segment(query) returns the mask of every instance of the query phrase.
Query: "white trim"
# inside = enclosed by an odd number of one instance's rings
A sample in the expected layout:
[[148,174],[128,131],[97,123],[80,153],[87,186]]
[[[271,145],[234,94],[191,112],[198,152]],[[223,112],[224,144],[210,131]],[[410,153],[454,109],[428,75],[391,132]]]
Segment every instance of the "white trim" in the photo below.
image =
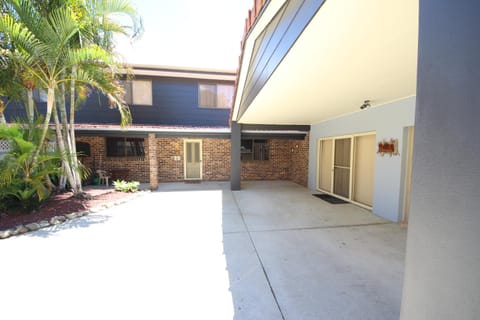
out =
[[[184,161],[184,180],[190,180],[188,181],[195,180],[202,180],[203,178],[203,141],[200,139],[184,139],[184,151],[183,155]],[[200,145],[199,151],[200,153],[199,157],[200,163],[200,177],[198,178],[187,178],[187,149],[186,147],[187,143],[199,143]]]
[[171,133],[221,133],[230,134],[231,132],[230,128],[165,128],[143,127],[129,127],[123,128],[119,126],[117,127],[103,127],[101,124],[97,127],[85,127],[79,126],[75,127],[75,130],[94,131],[118,131],[120,130],[126,133],[130,131],[131,132],[157,132],[162,133],[160,132]]

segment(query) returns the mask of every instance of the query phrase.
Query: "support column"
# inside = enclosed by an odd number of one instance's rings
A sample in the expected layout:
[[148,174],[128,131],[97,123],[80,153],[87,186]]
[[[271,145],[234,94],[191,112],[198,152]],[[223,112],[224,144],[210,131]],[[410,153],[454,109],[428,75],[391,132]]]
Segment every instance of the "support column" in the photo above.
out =
[[480,42],[479,38],[480,22],[480,2],[476,0],[420,0],[419,45],[415,131],[410,216],[409,220],[401,319],[417,320],[478,319],[480,314],[480,134]]
[[231,175],[230,173],[231,190],[240,190],[241,188],[241,128],[241,124],[235,123],[237,122],[232,121],[231,128]]
[[150,190],[154,190],[158,189],[158,168],[157,151],[157,147],[156,138],[154,133],[149,133],[148,136],[148,156],[149,160],[150,178]]

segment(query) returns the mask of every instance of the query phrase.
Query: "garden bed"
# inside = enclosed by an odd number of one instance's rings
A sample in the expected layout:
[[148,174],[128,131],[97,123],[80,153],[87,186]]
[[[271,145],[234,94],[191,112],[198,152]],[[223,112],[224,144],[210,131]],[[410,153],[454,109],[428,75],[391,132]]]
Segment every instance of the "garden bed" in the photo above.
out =
[[137,194],[131,193],[117,192],[112,189],[85,189],[84,191],[88,194],[90,199],[81,199],[75,198],[71,192],[68,192],[56,195],[43,204],[40,208],[29,213],[0,213],[0,231],[16,227],[20,225],[26,225],[32,223],[38,223],[41,221],[50,221],[53,217],[63,215],[88,211],[94,208],[108,207],[120,202],[128,200]]

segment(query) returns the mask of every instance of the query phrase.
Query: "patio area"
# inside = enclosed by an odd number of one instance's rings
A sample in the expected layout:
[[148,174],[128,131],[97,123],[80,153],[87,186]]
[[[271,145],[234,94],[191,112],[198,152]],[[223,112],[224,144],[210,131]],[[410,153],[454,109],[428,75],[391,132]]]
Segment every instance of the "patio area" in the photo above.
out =
[[14,319],[26,318],[71,319],[99,318],[176,319],[399,319],[402,290],[406,230],[351,204],[332,205],[311,195],[310,191],[291,182],[278,181],[270,182],[242,182],[242,191],[230,191],[227,182],[206,182],[195,184],[173,183],[161,184],[157,192],[147,194],[128,203],[57,226],[1,241],[2,268],[1,315]]

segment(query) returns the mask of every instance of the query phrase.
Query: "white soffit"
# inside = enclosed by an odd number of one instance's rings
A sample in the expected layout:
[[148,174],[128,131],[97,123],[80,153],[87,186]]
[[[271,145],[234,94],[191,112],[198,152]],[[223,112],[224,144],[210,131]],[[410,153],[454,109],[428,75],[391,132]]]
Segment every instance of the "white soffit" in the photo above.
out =
[[[418,34],[418,0],[393,1],[377,0],[326,0],[320,9],[242,117],[238,122],[245,123],[284,124],[311,124],[359,111],[360,105],[367,99],[371,100],[373,106],[379,105],[416,94],[416,77]],[[242,77],[239,82],[243,86],[248,64],[245,55],[242,67]],[[248,49],[249,55],[254,41],[250,41]],[[237,95],[237,104],[241,93],[240,89]],[[260,26],[256,25],[256,31],[261,32]]]

